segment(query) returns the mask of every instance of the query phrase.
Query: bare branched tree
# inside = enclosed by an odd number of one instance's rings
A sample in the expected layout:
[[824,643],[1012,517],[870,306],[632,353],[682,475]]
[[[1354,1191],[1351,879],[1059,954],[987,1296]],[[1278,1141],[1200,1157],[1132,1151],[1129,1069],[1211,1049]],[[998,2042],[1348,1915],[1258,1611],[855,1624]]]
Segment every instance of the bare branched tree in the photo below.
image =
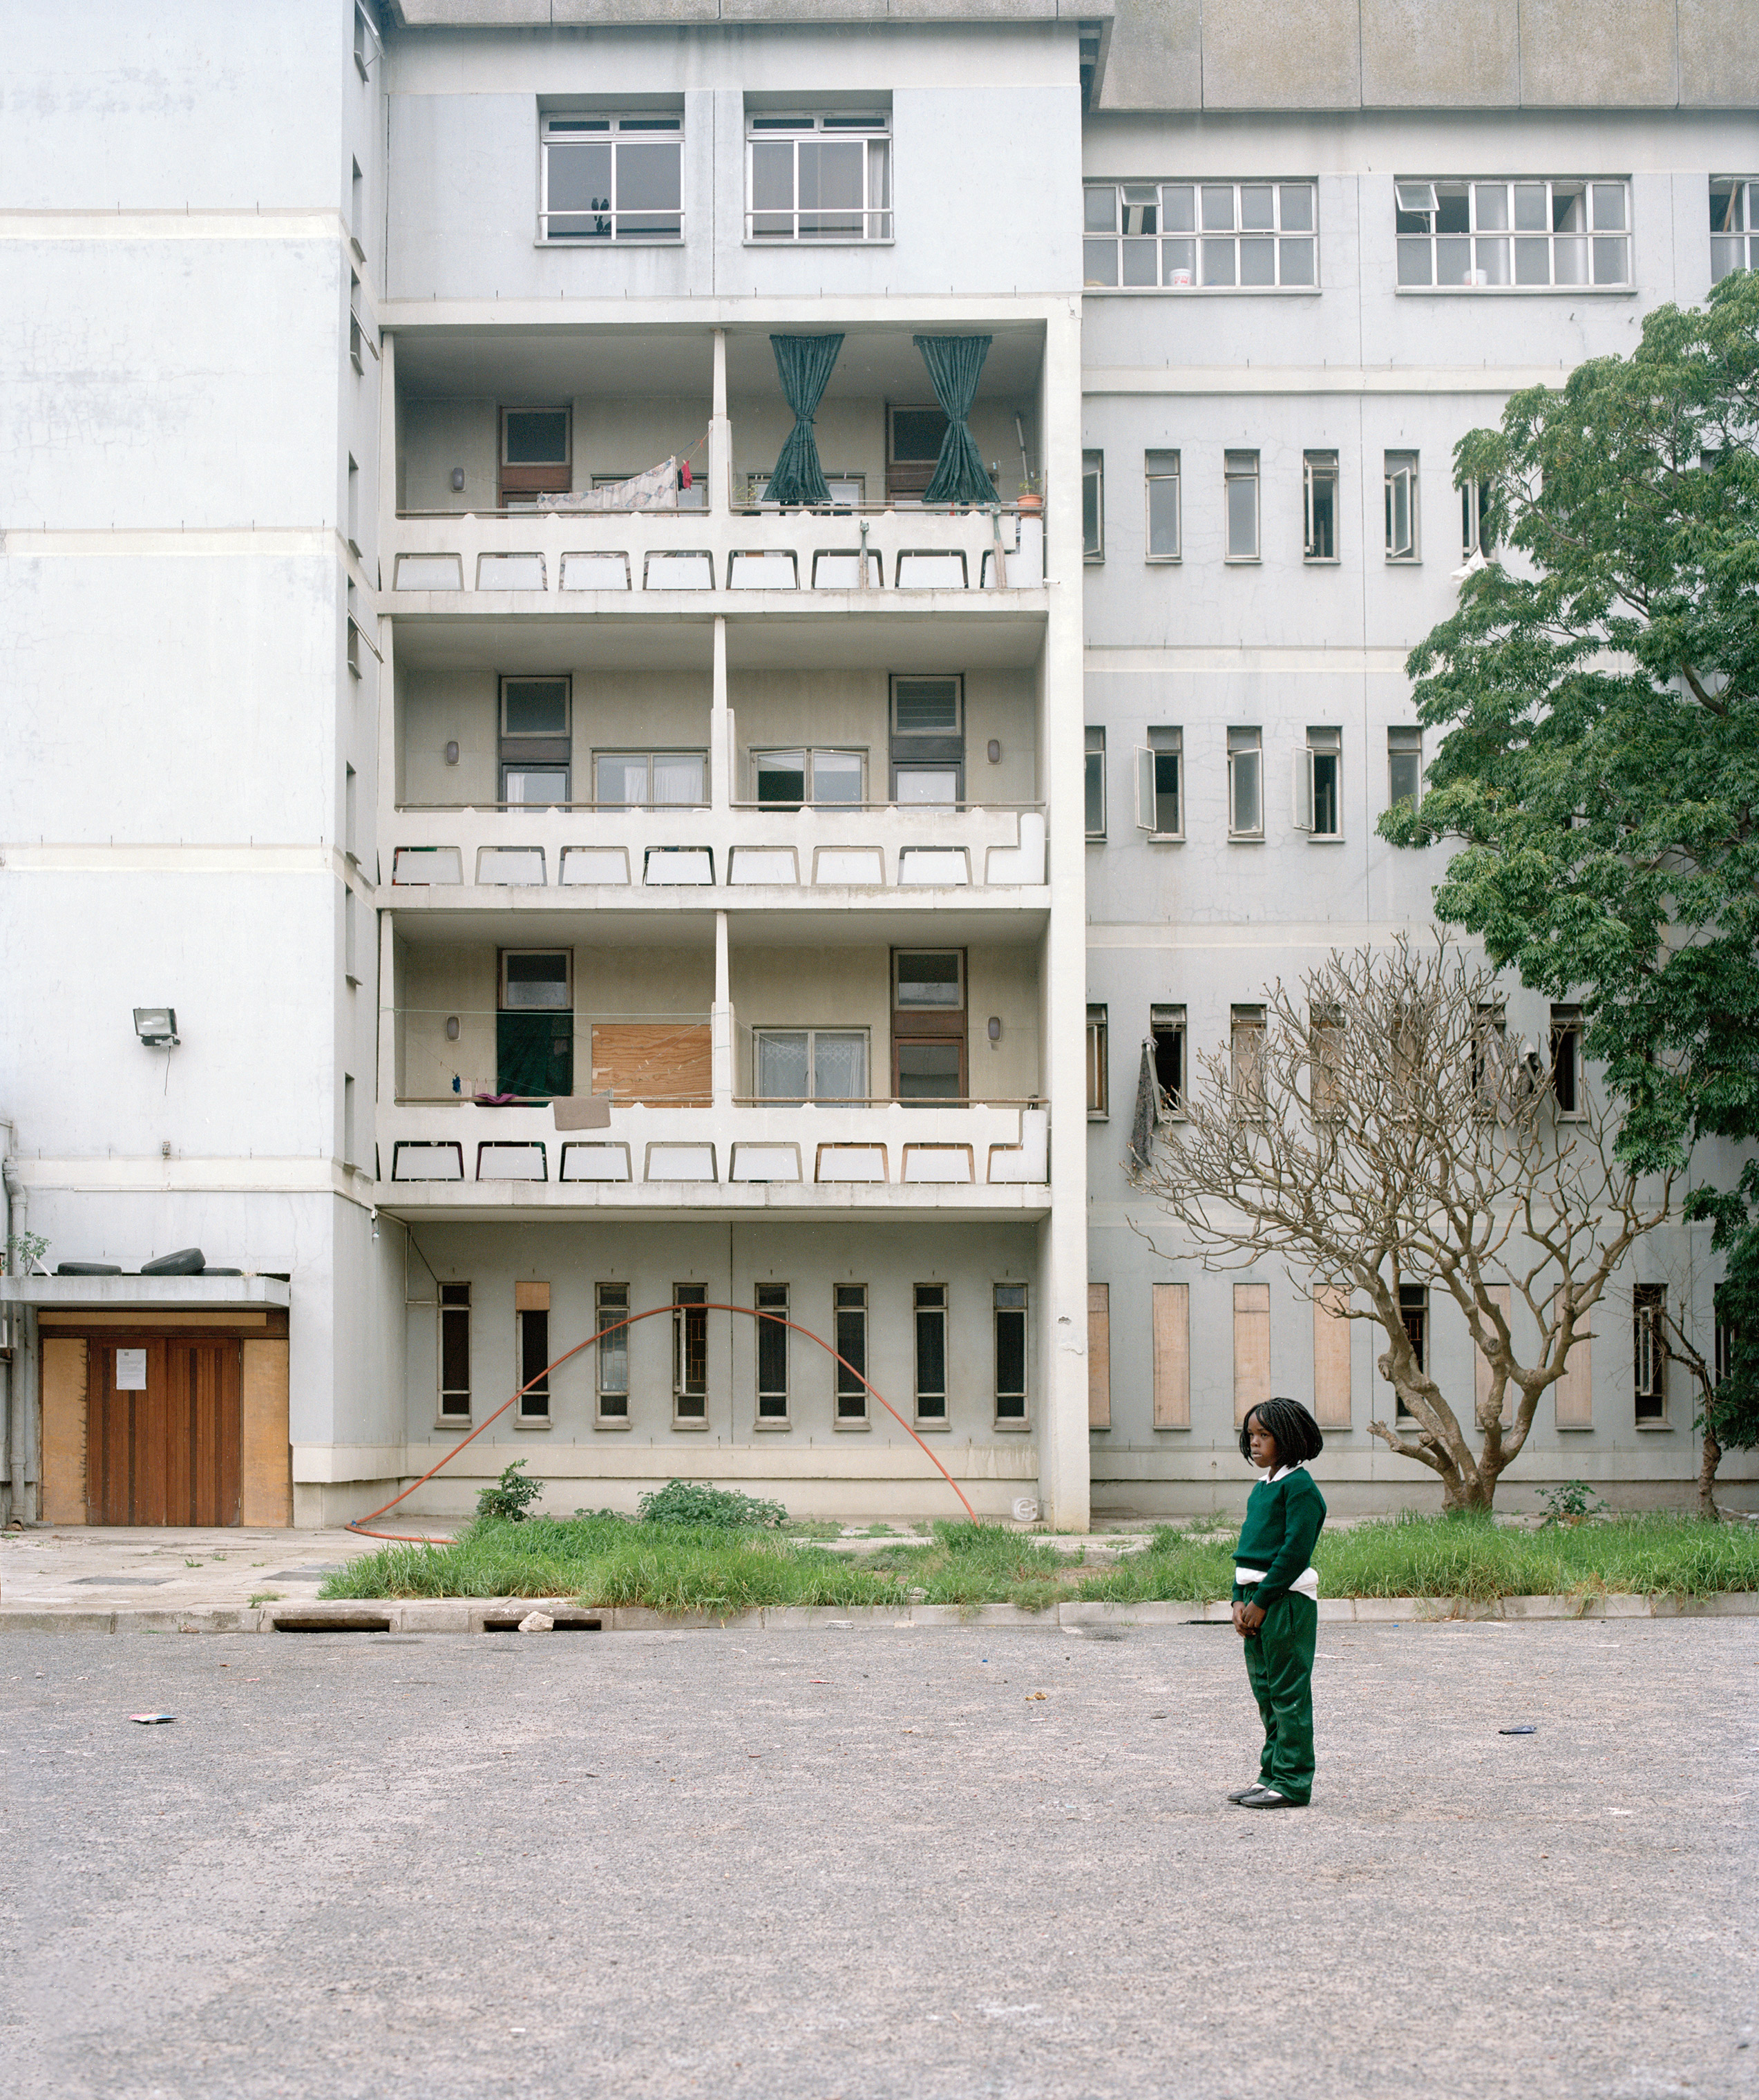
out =
[[[1541,1396],[1558,1380],[1620,1261],[1672,1209],[1672,1176],[1639,1180],[1615,1158],[1616,1125],[1589,1099],[1571,1118],[1558,1115],[1547,1059],[1508,1039],[1495,977],[1439,943],[1432,952],[1402,938],[1390,948],[1333,955],[1294,988],[1268,987],[1262,1028],[1237,1028],[1229,1047],[1202,1057],[1182,1123],[1165,1119],[1144,1159],[1132,1148],[1130,1178],[1158,1198],[1211,1269],[1280,1260],[1299,1287],[1325,1289],[1339,1317],[1376,1322],[1385,1341],[1377,1364],[1408,1423],[1371,1421],[1372,1434],[1440,1477],[1447,1508],[1489,1509],[1500,1478],[1524,1447]],[[1476,1445],[1432,1374],[1422,1335],[1407,1324],[1403,1284],[1422,1284],[1452,1298],[1489,1370],[1487,1391],[1469,1412]],[[1514,1301],[1527,1308],[1537,1348],[1518,1353],[1509,1313]]]

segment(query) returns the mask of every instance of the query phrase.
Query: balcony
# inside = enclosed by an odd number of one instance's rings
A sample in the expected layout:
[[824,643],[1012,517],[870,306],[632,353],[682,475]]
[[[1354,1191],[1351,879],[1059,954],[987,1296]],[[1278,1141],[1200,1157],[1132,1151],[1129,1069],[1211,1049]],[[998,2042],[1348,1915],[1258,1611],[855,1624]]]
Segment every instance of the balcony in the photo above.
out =
[[1049,1207],[1049,1110],[1031,1101],[950,1104],[734,1102],[715,1107],[635,1102],[612,1108],[606,1127],[559,1130],[566,1105],[397,1101],[378,1110],[378,1207],[396,1216],[449,1217],[614,1211],[740,1215],[754,1211],[894,1213],[927,1210],[973,1216],[1041,1216]]

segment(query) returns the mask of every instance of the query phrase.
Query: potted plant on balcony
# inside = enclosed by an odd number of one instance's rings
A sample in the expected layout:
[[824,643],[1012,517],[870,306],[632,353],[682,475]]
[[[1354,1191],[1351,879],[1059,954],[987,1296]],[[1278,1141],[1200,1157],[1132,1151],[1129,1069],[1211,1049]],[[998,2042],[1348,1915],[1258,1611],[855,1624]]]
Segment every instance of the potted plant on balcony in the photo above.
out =
[[1036,485],[1036,477],[1029,475],[1021,482],[1017,499],[1017,508],[1022,514],[1042,512],[1043,497]]

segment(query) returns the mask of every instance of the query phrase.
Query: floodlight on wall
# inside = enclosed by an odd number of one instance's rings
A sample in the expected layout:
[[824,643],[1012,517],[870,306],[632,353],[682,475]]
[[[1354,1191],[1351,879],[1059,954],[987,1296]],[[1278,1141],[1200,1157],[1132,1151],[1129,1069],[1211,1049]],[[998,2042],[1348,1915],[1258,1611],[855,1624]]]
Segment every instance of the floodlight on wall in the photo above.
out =
[[145,1047],[169,1048],[179,1044],[175,1009],[167,1008],[139,1008],[132,1009],[134,1026],[139,1041]]
[[464,490],[466,480],[464,470],[461,466],[453,469],[451,477],[451,487],[454,492],[461,492]]

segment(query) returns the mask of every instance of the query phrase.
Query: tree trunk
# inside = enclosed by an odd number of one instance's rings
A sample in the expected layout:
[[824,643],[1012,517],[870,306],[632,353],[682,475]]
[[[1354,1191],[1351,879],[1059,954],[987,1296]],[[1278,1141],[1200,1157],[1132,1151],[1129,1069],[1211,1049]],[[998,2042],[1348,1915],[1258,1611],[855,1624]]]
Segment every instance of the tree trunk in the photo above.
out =
[[1713,1522],[1720,1521],[1721,1514],[1714,1498],[1714,1481],[1721,1454],[1721,1447],[1707,1421],[1704,1430],[1700,1464],[1697,1482],[1697,1507],[1699,1518]]

